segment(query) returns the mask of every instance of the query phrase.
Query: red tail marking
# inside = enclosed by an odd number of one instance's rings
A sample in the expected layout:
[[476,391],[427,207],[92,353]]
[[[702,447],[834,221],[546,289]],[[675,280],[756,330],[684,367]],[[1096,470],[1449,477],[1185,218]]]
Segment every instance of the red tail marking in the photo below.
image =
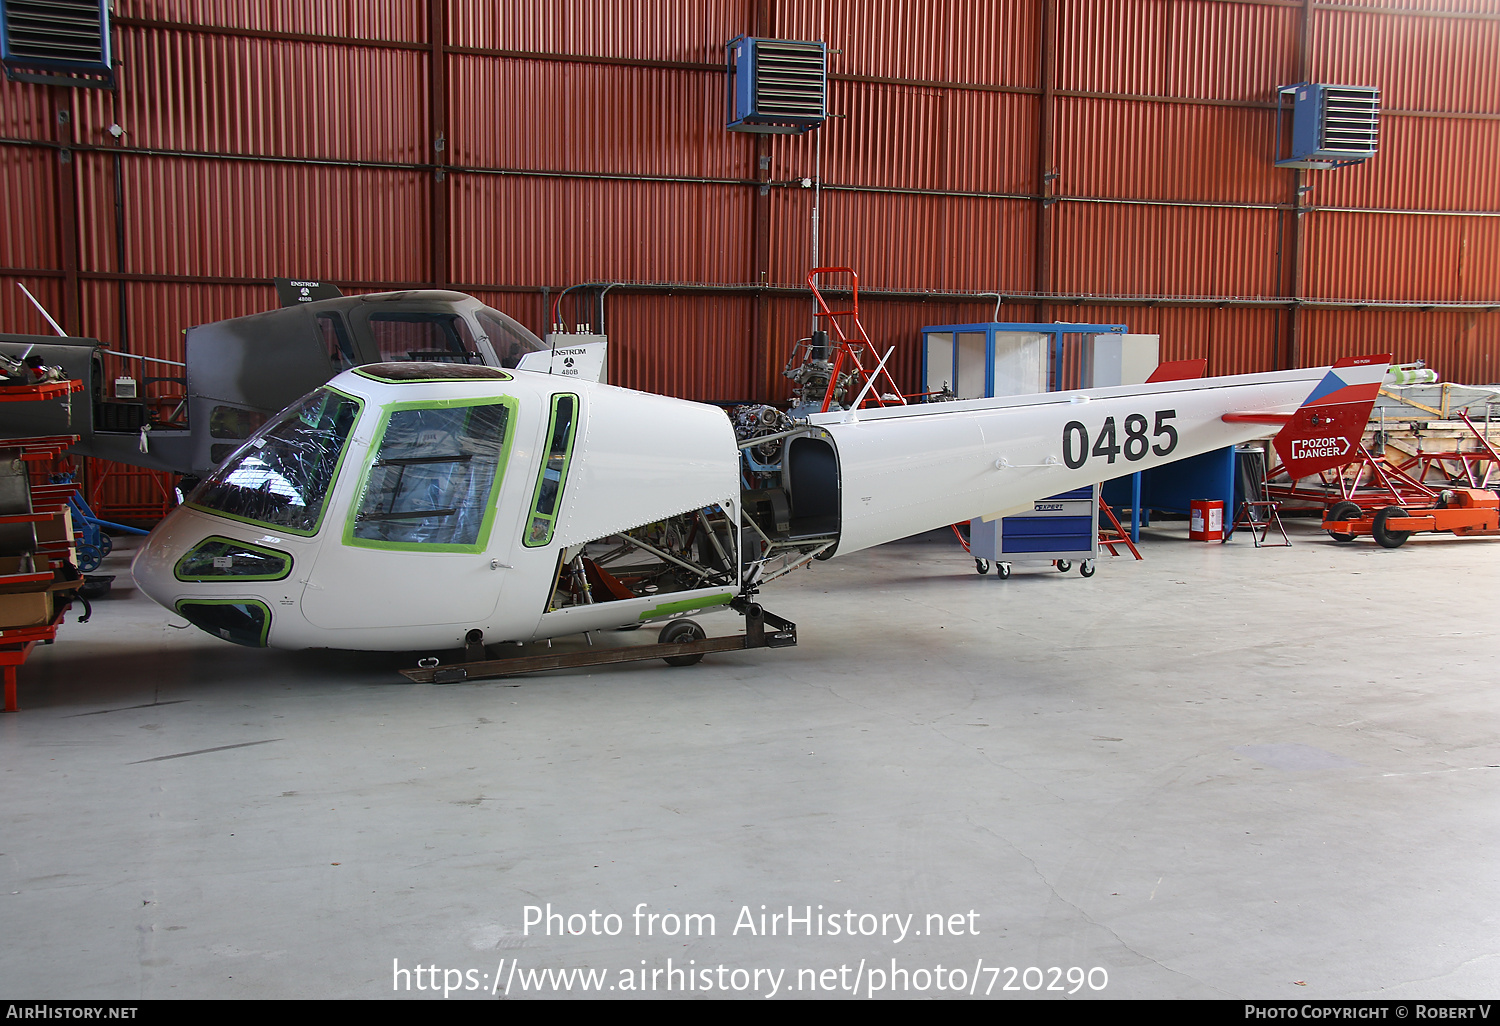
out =
[[1390,360],[1388,353],[1343,359],[1337,362],[1275,437],[1274,445],[1289,475],[1295,480],[1347,464],[1359,458],[1361,438]]

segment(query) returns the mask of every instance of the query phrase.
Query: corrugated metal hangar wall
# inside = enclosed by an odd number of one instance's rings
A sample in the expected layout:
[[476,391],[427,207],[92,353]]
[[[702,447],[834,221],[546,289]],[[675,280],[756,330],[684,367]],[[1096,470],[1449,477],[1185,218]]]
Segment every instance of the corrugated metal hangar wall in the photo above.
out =
[[[811,305],[800,285],[813,261],[814,194],[819,195],[818,259],[860,271],[866,324],[877,344],[898,344],[897,379],[915,385],[920,325],[991,320],[998,295],[1000,320],[1114,321],[1163,336],[1163,358],[1209,357],[1211,374],[1310,365],[1385,346],[1461,382],[1500,380],[1500,5],[1494,0],[786,0],[117,0],[113,7],[117,89],[0,83],[0,330],[47,331],[13,283],[23,281],[76,332],[143,354],[179,359],[182,327],[274,307],[273,275],[332,280],[349,292],[444,285],[475,294],[541,332],[557,290],[587,282],[619,282],[603,296],[616,383],[703,400],[782,399],[788,347],[809,332]],[[742,34],[829,42],[831,121],[806,136],[752,136],[725,131],[725,42]],[[1276,169],[1277,87],[1305,81],[1377,86],[1383,91],[1379,154],[1365,164],[1326,172]],[[565,320],[592,320],[597,288],[565,297]]]

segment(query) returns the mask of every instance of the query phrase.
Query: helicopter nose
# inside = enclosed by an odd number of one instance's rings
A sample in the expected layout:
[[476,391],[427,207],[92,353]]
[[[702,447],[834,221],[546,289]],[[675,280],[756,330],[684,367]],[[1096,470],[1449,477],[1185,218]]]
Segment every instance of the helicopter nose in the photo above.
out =
[[136,586],[152,600],[168,609],[172,608],[177,584],[172,569],[185,550],[169,551],[171,545],[170,536],[176,532],[164,530],[167,526],[166,521],[151,533],[137,553],[131,565],[131,570]]
[[[155,602],[175,612],[175,602],[201,591],[204,584],[212,585],[221,574],[215,567],[232,565],[234,559],[224,560],[214,545],[215,540],[231,544],[224,534],[225,524],[190,507],[180,506],[156,526],[138,552],[132,564],[132,573],[137,586]],[[236,576],[232,570],[222,574],[226,582]]]

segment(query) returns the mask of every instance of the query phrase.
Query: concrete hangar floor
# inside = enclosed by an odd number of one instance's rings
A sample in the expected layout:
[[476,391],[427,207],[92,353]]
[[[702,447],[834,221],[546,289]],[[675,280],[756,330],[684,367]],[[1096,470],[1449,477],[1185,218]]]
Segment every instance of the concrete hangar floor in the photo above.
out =
[[[1189,543],[1184,524],[1146,532],[1145,562],[1104,558],[1094,579],[1019,566],[1009,581],[979,576],[951,538],[933,534],[820,565],[766,589],[766,606],[800,625],[798,648],[717,655],[690,669],[645,663],[468,685],[406,685],[390,656],[240,650],[200,633],[133,592],[122,551],[103,570],[123,575],[87,625],[71,622],[21,670],[21,713],[0,716],[5,831],[0,839],[0,913],[8,938],[0,991],[17,998],[573,996],[950,996],[1114,998],[1456,998],[1500,994],[1500,717],[1495,714],[1500,542],[1417,535],[1400,550],[1330,543],[1310,522],[1291,521],[1294,548]],[[704,618],[712,634],[733,630],[737,617]]]

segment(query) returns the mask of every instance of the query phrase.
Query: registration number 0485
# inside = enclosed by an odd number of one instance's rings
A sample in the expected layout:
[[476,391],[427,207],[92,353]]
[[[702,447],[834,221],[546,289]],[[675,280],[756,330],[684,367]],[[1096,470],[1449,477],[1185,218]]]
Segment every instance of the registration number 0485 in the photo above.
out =
[[1170,423],[1176,416],[1176,410],[1157,410],[1154,415],[1154,424],[1145,414],[1133,413],[1126,416],[1118,429],[1114,416],[1107,417],[1094,435],[1092,447],[1090,429],[1080,421],[1069,421],[1062,430],[1063,463],[1070,469],[1080,469],[1090,457],[1102,457],[1111,465],[1122,454],[1127,461],[1134,462],[1144,459],[1148,452],[1167,457],[1176,447],[1179,441],[1176,428]]

